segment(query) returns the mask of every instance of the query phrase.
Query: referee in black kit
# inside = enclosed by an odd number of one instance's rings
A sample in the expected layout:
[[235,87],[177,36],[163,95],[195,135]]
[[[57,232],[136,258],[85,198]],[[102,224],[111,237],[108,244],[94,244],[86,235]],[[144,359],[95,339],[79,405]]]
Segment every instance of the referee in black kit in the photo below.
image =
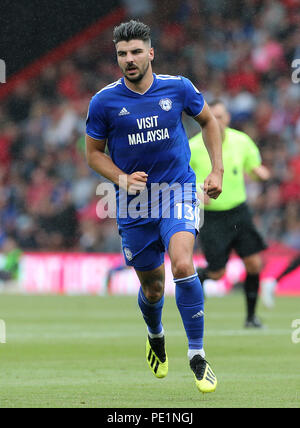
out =
[[[244,263],[247,273],[245,284],[247,315],[245,323],[246,328],[262,328],[262,323],[255,314],[259,288],[260,274],[262,267],[262,261],[260,252],[268,248],[258,232],[253,222],[252,216],[246,201],[245,172],[253,179],[265,181],[270,178],[270,173],[262,164],[260,154],[256,145],[250,137],[244,133],[228,127],[231,119],[225,104],[219,100],[215,100],[210,107],[218,122],[222,136],[223,146],[224,175],[223,180],[223,192],[217,200],[209,199],[205,194],[205,216],[204,225],[200,232],[200,240],[202,249],[208,263],[207,269],[198,269],[198,274],[202,283],[207,279],[218,280],[223,277],[232,250],[235,250]],[[198,184],[202,183],[211,167],[209,158],[205,150],[201,133],[190,139],[192,156],[191,165],[196,174]]]

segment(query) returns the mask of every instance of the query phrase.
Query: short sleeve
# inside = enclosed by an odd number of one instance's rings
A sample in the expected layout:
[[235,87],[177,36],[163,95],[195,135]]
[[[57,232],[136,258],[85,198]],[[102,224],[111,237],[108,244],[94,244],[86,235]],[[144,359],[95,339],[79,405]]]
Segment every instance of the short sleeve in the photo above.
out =
[[184,111],[190,116],[195,117],[199,115],[202,111],[204,107],[205,102],[204,98],[202,94],[193,84],[190,80],[182,76],[182,80],[184,85],[185,98],[184,103]]
[[86,124],[86,131],[87,135],[94,139],[101,140],[106,139],[108,135],[107,128],[108,130],[107,122],[103,107],[99,99],[96,95],[91,100],[87,117]]
[[249,174],[255,168],[261,165],[262,161],[260,153],[258,148],[255,143],[251,138],[246,135],[245,136],[245,155],[244,168],[245,172]]

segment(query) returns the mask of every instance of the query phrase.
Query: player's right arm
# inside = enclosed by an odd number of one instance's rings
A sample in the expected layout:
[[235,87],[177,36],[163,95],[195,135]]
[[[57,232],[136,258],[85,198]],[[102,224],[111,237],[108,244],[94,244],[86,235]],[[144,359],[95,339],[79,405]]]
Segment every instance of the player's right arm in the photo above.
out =
[[111,158],[105,153],[106,144],[106,140],[97,140],[86,134],[86,157],[89,167],[91,168],[99,174],[130,193],[134,194],[139,191],[143,191],[145,189],[148,175],[144,172],[135,172],[132,174],[128,175],[115,165]]
[[105,152],[106,143],[109,133],[109,119],[107,116],[105,108],[105,98],[99,93],[91,99],[87,117],[86,130],[86,157],[88,165],[99,174],[125,190],[129,193],[136,194],[137,191],[141,191],[145,189],[148,175],[144,172],[135,172],[129,175],[122,171]]

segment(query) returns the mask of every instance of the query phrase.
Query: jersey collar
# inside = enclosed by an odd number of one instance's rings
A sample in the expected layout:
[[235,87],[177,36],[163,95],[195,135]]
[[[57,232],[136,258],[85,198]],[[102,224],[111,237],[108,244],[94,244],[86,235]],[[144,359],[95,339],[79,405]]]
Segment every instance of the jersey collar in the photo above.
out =
[[137,92],[132,90],[127,86],[125,82],[125,78],[123,76],[122,81],[122,83],[126,90],[133,94],[137,96],[143,96],[147,94],[152,91],[152,90],[155,86],[157,81],[155,72],[154,74],[153,72],[153,81],[149,88],[143,93]]

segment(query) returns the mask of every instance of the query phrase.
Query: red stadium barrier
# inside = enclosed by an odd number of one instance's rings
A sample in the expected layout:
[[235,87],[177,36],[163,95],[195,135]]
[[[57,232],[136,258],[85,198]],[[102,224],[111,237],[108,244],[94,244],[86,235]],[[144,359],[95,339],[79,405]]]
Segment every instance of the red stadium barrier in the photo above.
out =
[[[38,253],[24,255],[21,262],[20,291],[25,293],[36,294],[82,294],[103,295],[107,293],[112,294],[136,294],[140,285],[133,269],[124,267],[123,255],[116,254],[45,254]],[[228,263],[226,274],[222,280],[216,282],[210,281],[206,288],[208,295],[215,295],[219,296],[227,294],[235,284],[244,281],[246,275],[244,265],[240,259],[233,256]],[[267,256],[262,278],[275,275],[283,270],[291,259],[291,255],[270,252]],[[276,291],[276,295],[300,295],[300,267],[294,272],[290,274],[280,282]],[[169,258],[166,256],[166,295],[174,295],[174,287]],[[202,255],[194,255],[195,266],[205,266],[205,260]]]
[[7,80],[7,83],[0,86],[0,99],[3,99],[11,94],[20,83],[31,79],[39,75],[44,68],[52,64],[54,64],[60,61],[94,38],[98,36],[107,29],[119,23],[125,16],[125,12],[123,8],[119,8],[105,17],[100,19],[91,26],[70,39],[69,40],[50,52]]

